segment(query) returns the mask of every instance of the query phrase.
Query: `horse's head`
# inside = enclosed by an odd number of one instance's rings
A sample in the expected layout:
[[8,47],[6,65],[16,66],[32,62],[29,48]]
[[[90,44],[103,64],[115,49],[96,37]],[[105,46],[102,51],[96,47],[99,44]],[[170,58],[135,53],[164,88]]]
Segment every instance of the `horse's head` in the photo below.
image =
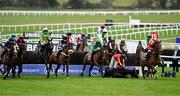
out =
[[153,50],[154,48],[155,52],[159,52],[158,53],[162,51],[163,51],[162,45],[161,42],[162,41],[156,40],[153,45]]
[[49,51],[52,52],[53,48],[53,45],[52,40],[48,40],[48,41],[45,45],[45,51]]
[[74,51],[73,46],[75,45],[73,43],[69,43],[64,50],[64,52],[68,54],[69,55],[71,55]]
[[26,51],[26,44],[20,44],[20,46],[19,44],[17,48],[18,56],[20,55],[23,55]]

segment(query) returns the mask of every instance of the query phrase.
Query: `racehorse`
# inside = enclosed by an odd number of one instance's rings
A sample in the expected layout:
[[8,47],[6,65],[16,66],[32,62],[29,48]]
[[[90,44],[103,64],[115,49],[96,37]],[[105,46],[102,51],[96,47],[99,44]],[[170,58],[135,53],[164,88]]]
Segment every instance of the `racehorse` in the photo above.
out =
[[46,68],[47,71],[48,69],[48,67],[49,59],[52,53],[53,47],[52,40],[48,40],[41,48],[41,49],[39,53],[41,58],[45,64]]
[[157,65],[161,65],[162,67],[162,72],[161,76],[164,72],[164,63],[161,63],[162,59],[161,61],[160,55],[159,57],[161,51],[163,50],[162,47],[161,42],[157,40],[156,40],[153,45],[153,49],[151,54],[148,60],[145,60],[144,56],[143,51],[138,51],[140,52],[139,56],[140,54],[139,61],[140,65],[142,68],[143,78],[145,79],[144,73],[145,75],[144,67],[147,66],[149,72],[154,79],[157,79],[156,72],[157,72],[155,68]]
[[110,69],[108,66],[105,70],[105,72],[104,77],[108,77],[121,78],[128,78],[130,74],[131,79],[132,78],[139,78],[137,73],[135,69],[131,70],[122,68],[117,67],[119,68],[114,68]]
[[80,52],[81,52],[85,51],[85,47],[86,49],[88,45],[87,42],[87,37],[86,35],[83,39],[82,41],[81,39],[81,44],[78,50]]
[[160,53],[163,49],[162,48],[161,41],[156,40],[153,45],[153,51],[150,57],[147,61],[147,64],[150,70],[150,74],[151,73],[153,78],[156,79],[157,79],[156,72],[157,72],[155,68],[155,66],[160,65],[162,66],[162,75],[164,72],[164,63],[161,63]]
[[22,73],[22,67],[25,51],[26,53],[26,44],[20,44],[19,46],[18,44],[17,51],[17,58],[18,72],[18,76],[20,79],[20,73]]
[[11,68],[12,70],[12,77],[15,77],[15,70],[17,58],[17,54],[15,52],[14,44],[10,44],[10,47],[6,54],[4,55],[3,62],[2,62],[5,66],[6,71],[5,69],[6,72],[3,78],[4,79],[6,79],[10,71]]
[[57,74],[59,67],[60,69],[61,64],[64,65],[63,72],[65,69],[64,69],[66,65],[66,72],[67,72],[66,77],[69,78],[69,73],[68,75],[69,70],[69,66],[71,54],[75,51],[73,49],[73,45],[74,44],[70,43],[69,44],[65,46],[64,50],[61,52],[60,56],[57,56],[60,58],[57,58],[56,53],[54,53],[50,56],[49,63],[49,67],[47,73],[47,78],[49,78],[50,74],[49,76],[50,72],[51,67],[52,69],[52,64],[57,64],[57,66],[55,70],[55,75],[57,78]]
[[103,78],[103,72],[102,68],[104,64],[109,64],[109,60],[107,59],[107,55],[108,53],[106,48],[102,48],[94,54],[92,59],[92,63],[91,61],[90,63],[91,53],[87,53],[83,59],[82,65],[83,63],[83,69],[81,75],[82,77],[84,73],[84,69],[85,70],[87,64],[90,64],[89,72],[89,76],[91,76],[91,72],[93,67],[95,66],[93,65],[97,65],[99,68],[99,73],[100,71]]

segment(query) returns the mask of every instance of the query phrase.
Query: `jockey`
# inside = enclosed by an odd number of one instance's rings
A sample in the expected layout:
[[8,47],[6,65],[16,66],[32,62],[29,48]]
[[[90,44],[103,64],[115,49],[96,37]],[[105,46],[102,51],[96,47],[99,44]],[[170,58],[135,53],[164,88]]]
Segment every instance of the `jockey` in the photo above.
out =
[[19,36],[17,40],[16,39],[16,43],[19,47],[19,45],[23,45],[26,44],[26,43],[23,36]]
[[98,52],[102,47],[101,43],[99,42],[101,41],[94,41],[91,46],[92,53],[91,56],[91,60],[94,60],[92,58],[94,54]]
[[106,26],[105,28],[105,24],[101,24],[99,28],[98,29],[97,36],[98,42],[99,40],[102,45],[104,44],[102,43],[108,43],[106,41],[108,36]]
[[148,45],[146,49],[147,53],[148,52],[146,56],[146,60],[148,60],[152,52],[153,48],[154,40],[150,37],[152,36],[148,36]]
[[72,34],[73,33],[66,33],[66,39],[68,43],[72,43],[72,36],[71,38]]
[[4,56],[6,53],[7,53],[11,45],[13,44],[14,47],[16,45],[15,38],[13,36],[11,39],[10,37],[3,47],[5,50],[2,52],[1,57],[2,61]]
[[122,38],[120,42],[120,44],[118,48],[118,51],[122,54],[127,53],[128,49],[127,51],[127,45],[124,38]]
[[58,47],[59,51],[57,53],[57,57],[59,57],[59,54],[63,51],[65,46],[68,44],[67,39],[67,37],[62,35],[63,39],[59,42]]
[[110,40],[112,41],[109,41],[108,45],[110,49],[111,51],[112,49],[111,53],[115,54],[115,53],[117,49],[117,45],[115,44],[115,46],[113,50],[112,43],[114,42],[115,43],[115,40]]
[[43,51],[42,49],[43,49],[45,44],[50,40],[51,40],[51,35],[49,31],[48,33],[48,28],[45,27],[41,33],[40,34],[40,42],[39,42],[41,46],[41,49],[40,50]]
[[125,66],[125,55],[123,54],[117,53],[113,55],[111,59],[111,61],[109,67],[110,69],[115,68],[117,68],[119,63],[120,68],[124,68]]

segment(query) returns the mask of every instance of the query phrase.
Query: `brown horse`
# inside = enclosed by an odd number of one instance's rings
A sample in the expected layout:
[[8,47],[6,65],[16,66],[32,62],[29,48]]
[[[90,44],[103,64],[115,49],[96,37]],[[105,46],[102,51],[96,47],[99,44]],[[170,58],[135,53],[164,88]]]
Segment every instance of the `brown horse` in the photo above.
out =
[[49,62],[49,66],[47,74],[47,78],[49,78],[50,74],[49,76],[50,72],[51,67],[52,69],[52,64],[57,64],[57,66],[55,70],[55,75],[57,78],[57,74],[59,67],[60,69],[61,64],[64,66],[63,71],[66,69],[64,69],[66,64],[67,79],[68,77],[69,79],[69,73],[68,75],[69,70],[69,66],[71,54],[75,51],[73,49],[73,45],[74,44],[70,43],[66,46],[65,46],[64,50],[61,52],[60,56],[57,56],[59,57],[58,59],[56,54],[57,53],[53,53],[50,57]]
[[5,55],[3,59],[3,62],[2,62],[5,66],[5,70],[6,72],[3,78],[4,79],[6,79],[10,71],[11,68],[12,70],[12,77],[15,77],[15,70],[17,58],[17,54],[15,52],[14,44],[10,44],[10,48],[9,49]]
[[155,68],[157,65],[161,65],[162,67],[162,75],[164,72],[164,63],[162,63],[162,61],[159,55],[160,55],[160,53],[162,50],[162,46],[160,41],[155,41],[153,45],[153,50],[149,59],[147,60],[145,59],[143,55],[144,55],[142,50],[141,52],[140,50],[140,54],[138,55],[140,55],[139,60],[140,65],[142,68],[143,78],[145,79],[144,73],[145,75],[144,67],[147,66],[148,70],[148,71],[154,79],[157,79],[156,72],[157,72]]
[[20,44],[19,46],[18,44],[17,53],[17,61],[18,65],[17,63],[18,67],[18,76],[20,79],[20,73],[22,73],[22,67],[24,55],[26,52],[26,44]]
[[53,47],[52,40],[48,40],[48,42],[47,42],[43,45],[44,46],[38,44],[40,49],[40,45],[41,47],[41,48],[40,52],[37,53],[39,53],[42,60],[45,64],[46,68],[47,71],[48,69],[48,67],[49,59],[52,53]]
[[161,41],[155,41],[153,45],[153,51],[150,57],[147,61],[147,65],[150,71],[150,73],[151,73],[153,78],[156,79],[157,79],[156,72],[157,72],[155,68],[155,66],[160,65],[162,66],[162,75],[164,72],[164,65],[165,64],[161,63],[160,53],[163,49],[162,48]]
[[92,62],[90,62],[91,54],[92,53],[87,53],[83,59],[83,63],[82,61],[83,65],[83,69],[81,75],[82,77],[84,73],[84,69],[85,70],[87,64],[90,64],[89,72],[89,76],[91,76],[91,72],[93,67],[95,66],[93,65],[97,65],[99,68],[99,73],[100,71],[103,78],[103,72],[102,68],[104,64],[109,64],[109,60],[106,58],[108,53],[106,48],[102,48],[94,54],[92,60],[93,58]]

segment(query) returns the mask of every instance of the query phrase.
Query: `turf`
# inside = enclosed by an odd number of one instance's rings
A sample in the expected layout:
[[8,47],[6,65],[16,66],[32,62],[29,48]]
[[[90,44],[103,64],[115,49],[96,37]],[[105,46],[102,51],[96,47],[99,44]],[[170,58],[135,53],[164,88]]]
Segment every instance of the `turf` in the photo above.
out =
[[[125,78],[108,78],[94,77],[90,77],[84,76],[86,77],[81,77],[78,75],[72,75],[71,74],[70,79],[66,79],[65,76],[59,76],[58,78],[52,77],[49,79],[45,79],[45,75],[22,75],[22,79],[17,79],[8,78],[8,80],[4,80],[0,79],[0,95],[3,96],[54,96],[58,96],[56,95],[63,96],[146,96],[179,96],[180,91],[179,87],[180,83],[180,73],[177,73],[177,77],[175,78],[159,77],[157,81],[151,78],[150,77],[145,80],[141,78],[137,79]],[[1,75],[0,78],[2,77]]]
[[[100,23],[105,22],[106,19],[111,19],[115,22],[128,22],[129,15],[126,16],[122,15],[110,16],[112,15],[100,16],[101,15],[93,16],[65,16],[67,15],[61,16],[56,16],[58,15],[52,16],[21,16],[3,15],[5,16],[0,16],[0,20],[1,24],[0,25],[11,25],[32,24],[43,24],[60,23],[79,23],[83,22],[88,23]],[[142,23],[180,23],[180,18],[179,14],[169,15],[162,14],[160,15],[131,15],[133,19],[140,19]]]

